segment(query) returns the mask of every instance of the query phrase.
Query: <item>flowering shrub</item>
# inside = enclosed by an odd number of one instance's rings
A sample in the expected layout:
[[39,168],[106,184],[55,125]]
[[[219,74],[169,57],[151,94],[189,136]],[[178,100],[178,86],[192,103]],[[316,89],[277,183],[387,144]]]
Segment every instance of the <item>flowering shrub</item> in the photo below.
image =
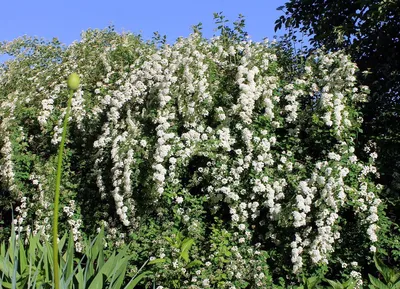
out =
[[[67,98],[65,79],[73,70],[79,74],[81,85],[73,96],[60,200],[64,229],[72,229],[77,251],[82,251],[82,240],[101,226],[105,225],[107,245],[111,247],[126,244],[136,251],[138,261],[151,253],[157,258],[177,255],[165,239],[175,237],[179,229],[195,241],[190,252],[193,260],[202,260],[190,268],[174,260],[160,264],[159,280],[166,280],[179,270],[180,286],[191,288],[214,286],[221,288],[266,287],[272,284],[271,276],[307,272],[338,260],[337,249],[354,252],[376,251],[380,205],[379,188],[371,180],[377,172],[374,163],[377,154],[369,146],[370,162],[361,162],[353,152],[362,119],[356,109],[356,103],[366,100],[367,88],[356,86],[356,66],[341,52],[326,54],[320,51],[307,59],[301,73],[292,79],[286,76],[279,55],[279,47],[273,43],[249,41],[240,29],[231,30],[221,25],[221,35],[210,40],[204,39],[198,29],[187,38],[180,38],[173,44],[146,42],[131,34],[119,35],[111,30],[83,32],[81,41],[65,47],[55,40],[49,44],[25,37],[3,44],[0,51],[13,55],[14,59],[5,63],[0,71],[0,188],[15,207],[16,215],[14,220],[19,232],[38,234],[47,240],[50,236],[57,148],[60,141]],[[357,246],[349,246],[343,235],[350,224],[356,227]]]

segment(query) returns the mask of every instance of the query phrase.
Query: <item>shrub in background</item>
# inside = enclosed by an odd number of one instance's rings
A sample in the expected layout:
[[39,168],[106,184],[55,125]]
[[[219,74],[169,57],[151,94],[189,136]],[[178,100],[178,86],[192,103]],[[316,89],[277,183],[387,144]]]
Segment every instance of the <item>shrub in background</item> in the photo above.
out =
[[[326,54],[320,51],[309,57],[298,75],[289,78],[284,72],[280,48],[273,43],[248,41],[241,19],[232,29],[225,25],[223,16],[216,15],[220,35],[209,40],[202,38],[200,25],[187,39],[179,38],[173,45],[162,42],[145,42],[138,36],[127,34],[120,35],[111,30],[89,30],[82,35],[82,40],[64,48],[56,39],[47,44],[36,39],[22,38],[3,44],[0,50],[15,57],[0,67],[0,190],[9,195],[4,202],[13,203],[18,214],[14,221],[19,232],[39,234],[44,241],[50,237],[57,147],[60,141],[67,97],[65,79],[72,71],[77,71],[82,82],[72,100],[69,134],[65,150],[61,196],[61,230],[72,230],[76,251],[83,251],[85,239],[104,224],[107,246],[129,246],[138,265],[149,254],[160,258],[171,256],[156,276],[160,283],[179,273],[179,286],[264,287],[282,275],[290,282],[300,281],[299,274],[321,273],[326,266],[357,261],[361,267],[368,261],[365,257],[379,246],[379,215],[383,215],[378,194],[381,189],[371,181],[377,172],[373,161],[377,158],[372,145],[366,148],[370,155],[369,163],[361,162],[353,152],[362,119],[355,107],[357,102],[365,100],[368,88],[356,86],[356,66],[341,52]],[[175,239],[178,231],[195,241],[190,250],[192,259],[202,261],[189,269],[186,262],[173,261],[177,251],[165,237]],[[356,243],[348,243],[348,228],[358,228],[352,235]]]

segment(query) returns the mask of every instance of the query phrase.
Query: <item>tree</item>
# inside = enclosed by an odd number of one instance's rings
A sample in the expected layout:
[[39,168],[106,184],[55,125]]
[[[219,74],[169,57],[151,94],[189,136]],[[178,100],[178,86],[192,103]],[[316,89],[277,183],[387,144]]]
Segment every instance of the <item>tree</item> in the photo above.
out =
[[285,13],[276,22],[275,31],[283,27],[290,28],[287,36],[290,40],[299,41],[297,36],[299,32],[308,37],[312,47],[305,49],[309,52],[316,48],[324,48],[330,51],[345,50],[357,64],[360,70],[359,81],[370,88],[370,101],[363,106],[363,133],[359,140],[359,155],[363,154],[361,148],[369,141],[376,142],[379,155],[378,162],[378,168],[381,174],[380,182],[388,187],[386,197],[389,204],[388,213],[395,222],[399,223],[400,201],[400,125],[400,41],[399,37],[400,25],[400,0],[360,0],[356,1],[340,0],[290,0],[284,6],[277,8]]

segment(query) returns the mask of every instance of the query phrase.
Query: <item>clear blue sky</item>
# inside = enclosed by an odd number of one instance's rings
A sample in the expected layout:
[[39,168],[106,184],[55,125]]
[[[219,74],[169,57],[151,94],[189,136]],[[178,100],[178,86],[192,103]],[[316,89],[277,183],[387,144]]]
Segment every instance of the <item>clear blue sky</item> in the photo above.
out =
[[[23,35],[42,37],[49,40],[56,36],[62,43],[69,44],[75,40],[79,40],[81,31],[91,28],[98,28],[102,29],[112,24],[118,32],[127,31],[141,34],[145,40],[150,39],[155,31],[159,31],[162,35],[166,34],[170,43],[180,36],[188,37],[192,25],[202,22],[204,28],[203,32],[206,37],[212,37],[214,25],[213,18],[213,12],[223,12],[227,19],[232,21],[236,20],[239,13],[243,14],[246,19],[246,30],[254,41],[259,41],[266,37],[272,39],[274,35],[274,22],[282,13],[275,9],[284,4],[286,0],[249,0],[245,1],[229,0],[204,0],[200,1],[184,0],[144,0],[140,1],[130,0],[115,0],[111,1],[99,0],[69,0],[11,0],[1,1],[0,32],[0,41],[11,40]],[[284,32],[278,32],[280,36]]]

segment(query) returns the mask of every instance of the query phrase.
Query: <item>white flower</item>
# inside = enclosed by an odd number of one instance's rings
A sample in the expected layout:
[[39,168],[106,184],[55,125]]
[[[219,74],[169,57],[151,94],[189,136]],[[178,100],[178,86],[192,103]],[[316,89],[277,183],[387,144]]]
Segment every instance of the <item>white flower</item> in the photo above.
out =
[[240,228],[238,229],[242,231],[245,230],[246,226],[243,224],[239,224],[238,228]]
[[331,152],[328,154],[328,158],[333,160],[340,161],[341,158],[340,155],[337,154],[333,152]]
[[176,198],[176,203],[181,204],[182,203],[184,199],[180,196]]
[[202,285],[206,287],[208,287],[210,284],[209,279],[205,279],[202,281]]
[[351,163],[355,163],[357,160],[357,156],[353,155],[351,156],[350,156],[349,160]]

